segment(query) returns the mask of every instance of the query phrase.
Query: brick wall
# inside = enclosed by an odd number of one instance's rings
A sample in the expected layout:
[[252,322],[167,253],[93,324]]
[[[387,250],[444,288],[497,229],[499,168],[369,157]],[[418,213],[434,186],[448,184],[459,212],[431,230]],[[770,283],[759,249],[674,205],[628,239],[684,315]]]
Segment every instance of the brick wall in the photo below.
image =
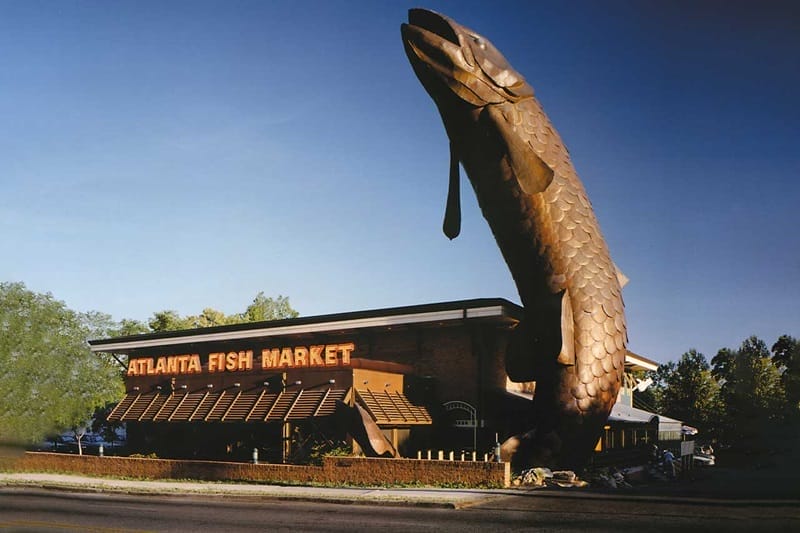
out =
[[343,457],[325,457],[322,466],[309,466],[237,463],[115,457],[82,456],[40,452],[28,452],[8,466],[9,470],[20,472],[48,472],[151,479],[192,479],[214,481],[249,481],[348,484],[378,486],[383,485],[416,484],[428,486],[504,487],[510,484],[510,464],[496,463]]

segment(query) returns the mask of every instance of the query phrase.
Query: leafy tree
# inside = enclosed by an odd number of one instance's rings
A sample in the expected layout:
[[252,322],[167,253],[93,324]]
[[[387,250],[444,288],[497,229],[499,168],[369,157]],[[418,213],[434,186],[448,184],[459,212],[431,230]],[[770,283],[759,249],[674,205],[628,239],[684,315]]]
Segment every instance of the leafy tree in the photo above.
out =
[[800,418],[800,341],[788,335],[782,335],[772,347],[773,356],[772,361],[781,370],[781,379],[785,389],[787,404],[787,416],[794,420]]
[[119,337],[124,336],[128,336],[146,333],[149,331],[148,325],[140,321],[133,319],[122,319],[113,330],[109,332],[109,336]]
[[196,328],[212,327],[232,323],[231,317],[226,316],[223,312],[210,308],[205,308],[199,316],[188,317]]
[[247,308],[245,312],[241,317],[241,322],[252,322],[292,318],[298,317],[299,313],[290,306],[288,298],[280,295],[275,299],[266,297],[262,291],[257,294],[253,301]]
[[668,378],[675,370],[676,364],[672,361],[662,364],[654,371],[647,371],[643,376],[652,380],[651,385],[643,391],[634,394],[634,402],[635,406],[643,408],[651,412],[658,413],[663,412],[663,402],[664,392]]
[[708,434],[716,434],[716,422],[719,416],[720,407],[719,398],[719,387],[711,372],[710,366],[704,355],[693,349],[682,355],[677,364],[671,366],[670,371],[663,379],[663,387],[660,404],[663,412],[669,416],[699,426]]
[[103,316],[95,313],[80,314],[69,309],[50,294],[40,294],[28,290],[23,283],[4,283],[0,284],[0,404],[0,441],[30,443],[41,441],[45,436],[68,429],[80,431],[95,409],[121,397],[123,389],[119,366],[114,360],[90,352],[86,340],[98,332],[98,324],[103,323]]
[[155,312],[152,317],[148,322],[148,325],[151,331],[155,332],[172,331],[192,328],[192,322],[186,318],[182,317],[175,310],[165,310],[163,311]]
[[728,348],[721,348],[711,361],[712,367],[712,375],[719,381],[721,385],[731,380],[733,376],[736,353]]
[[791,368],[798,362],[795,359],[797,354],[797,350],[800,349],[800,341],[788,335],[781,335],[771,349],[773,356],[773,360],[778,367]]
[[232,324],[290,318],[298,317],[298,312],[292,308],[287,297],[279,296],[275,299],[265,296],[263,292],[259,292],[251,303],[243,313],[229,315],[212,308],[206,308],[198,315],[189,315],[184,317],[172,310],[166,310],[154,313],[148,324],[151,331],[158,332],[200,328]]
[[721,384],[721,398],[724,405],[723,434],[728,442],[753,451],[760,451],[765,447],[766,443],[777,438],[780,431],[786,398],[780,372],[771,358],[766,344],[754,335],[743,342],[740,348],[735,351],[721,349],[712,361],[714,374]]

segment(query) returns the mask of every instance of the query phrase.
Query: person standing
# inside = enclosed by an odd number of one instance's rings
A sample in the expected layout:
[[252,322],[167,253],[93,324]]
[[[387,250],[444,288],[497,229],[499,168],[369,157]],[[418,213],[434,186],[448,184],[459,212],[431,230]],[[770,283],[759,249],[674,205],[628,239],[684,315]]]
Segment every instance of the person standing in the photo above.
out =
[[674,465],[675,458],[670,450],[666,449],[663,455],[664,467],[669,479],[675,479],[675,463]]

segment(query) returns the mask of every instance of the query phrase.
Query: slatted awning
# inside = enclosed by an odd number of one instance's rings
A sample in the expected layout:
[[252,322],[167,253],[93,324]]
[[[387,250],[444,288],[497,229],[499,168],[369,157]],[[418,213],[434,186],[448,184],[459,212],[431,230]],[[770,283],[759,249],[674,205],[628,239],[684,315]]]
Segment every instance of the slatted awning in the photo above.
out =
[[397,391],[374,391],[366,389],[357,389],[356,394],[356,399],[376,421],[380,425],[423,425],[432,423],[432,418],[425,407],[411,403],[405,395]]
[[315,390],[286,391],[279,393],[270,393],[265,390],[259,391],[184,392],[178,391],[170,393],[156,392],[127,394],[107,417],[109,421],[202,422],[265,422],[299,420],[315,417],[329,416],[334,413],[336,400],[345,401],[350,391],[339,389]]
[[[257,422],[292,421],[329,416],[334,413],[336,400],[347,401],[351,391],[339,389],[286,391],[272,394],[265,389],[253,391],[228,390],[217,392],[208,391],[194,392],[177,391],[170,393],[157,391],[145,393],[132,392],[126,395],[108,415],[108,421],[189,422]],[[356,400],[372,417],[378,425],[387,426],[432,424],[431,416],[425,407],[411,403],[405,395],[399,392],[358,389],[356,393]]]

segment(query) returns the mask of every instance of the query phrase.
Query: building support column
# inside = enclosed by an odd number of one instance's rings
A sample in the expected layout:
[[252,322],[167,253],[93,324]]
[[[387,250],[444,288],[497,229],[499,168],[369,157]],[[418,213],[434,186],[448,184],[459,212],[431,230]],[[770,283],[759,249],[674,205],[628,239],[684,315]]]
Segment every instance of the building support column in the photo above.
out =
[[287,463],[291,454],[291,438],[292,434],[291,429],[291,423],[285,420],[282,425],[282,462]]

